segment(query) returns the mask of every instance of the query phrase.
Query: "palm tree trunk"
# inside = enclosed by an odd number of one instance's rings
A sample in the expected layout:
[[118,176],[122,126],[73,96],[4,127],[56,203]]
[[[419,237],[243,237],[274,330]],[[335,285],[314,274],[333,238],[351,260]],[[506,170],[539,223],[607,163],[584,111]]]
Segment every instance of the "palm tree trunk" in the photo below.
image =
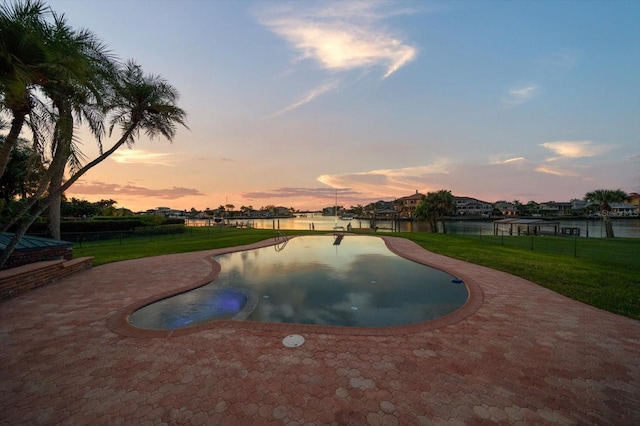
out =
[[137,127],[138,123],[136,122],[131,125],[129,129],[125,132],[118,142],[117,142],[107,151],[87,164],[70,177],[56,192],[60,195],[65,191],[76,181],[90,169],[101,162],[108,157],[126,142]]
[[46,207],[40,207],[34,209],[32,213],[23,221],[16,231],[13,237],[9,242],[6,247],[2,252],[0,256],[0,269],[3,267],[15,249],[17,245],[38,216],[42,213]]
[[[138,125],[138,122],[134,122],[114,145],[107,151],[87,164],[74,174],[74,175],[55,191],[48,194],[46,198],[40,198],[44,192],[45,185],[43,185],[37,196],[32,198],[25,206],[16,218],[23,217],[33,206],[34,210],[26,217],[7,246],[2,252],[0,259],[0,268],[2,268],[14,250],[18,243],[35,220],[53,202],[55,197],[61,197],[62,193],[66,190],[78,179],[90,169],[101,162],[113,153],[127,141]],[[14,219],[11,224],[15,223],[17,219]]]
[[56,144],[54,156],[51,165],[52,172],[49,187],[47,200],[49,205],[49,210],[47,218],[47,233],[50,238],[56,239],[60,239],[60,223],[61,217],[60,210],[61,192],[60,190],[64,176],[65,169],[70,156],[73,133],[73,116],[71,111],[67,102],[57,102],[60,113],[60,117],[57,123],[54,135]]
[[[64,176],[64,170],[69,156],[63,152],[69,152],[65,147],[59,145],[56,154],[57,162],[55,158],[51,165],[54,169],[52,171],[51,181],[49,183],[49,196],[47,197],[49,208],[47,215],[47,233],[49,237],[58,240],[60,239],[60,203],[62,200],[62,193],[60,190]],[[67,143],[61,142],[63,146]]]
[[11,153],[13,147],[17,141],[22,128],[25,121],[26,114],[19,113],[19,114],[14,115],[12,122],[11,128],[7,136],[6,136],[4,144],[0,148],[0,177],[4,174],[7,165],[9,161],[9,157]]
[[47,236],[54,239],[61,240],[61,195],[56,195],[58,196],[53,197],[49,206],[47,216]]
[[[46,173],[38,187],[36,193],[24,203],[18,213],[8,220],[9,221],[4,222],[0,230],[0,234],[1,233],[7,232],[9,228],[19,221],[20,219],[24,217],[35,204],[37,202],[43,198],[41,197],[45,194],[47,187],[47,183],[50,179],[48,178],[49,174]],[[0,267],[2,267],[1,263]]]
[[60,227],[61,215],[61,196],[62,194],[60,190],[62,183],[66,162],[61,157],[59,163],[53,173],[53,175],[49,184],[48,194],[51,194],[47,197],[48,203],[47,226],[47,233],[50,238],[56,239],[60,239],[61,235]]
[[610,215],[610,211],[604,211],[602,212],[603,216],[603,220],[605,228],[605,233],[607,238],[614,238],[614,234],[611,217]]

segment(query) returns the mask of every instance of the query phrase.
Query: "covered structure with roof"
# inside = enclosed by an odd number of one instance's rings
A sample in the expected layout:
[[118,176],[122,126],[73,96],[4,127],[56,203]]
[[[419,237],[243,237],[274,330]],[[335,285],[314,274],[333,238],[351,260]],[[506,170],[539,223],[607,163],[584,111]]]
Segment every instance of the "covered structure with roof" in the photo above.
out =
[[[25,235],[20,241],[2,269],[12,268],[40,261],[51,260],[71,260],[73,256],[72,251],[73,244],[70,242],[40,237]],[[5,250],[8,245],[15,234],[6,232],[0,235],[0,250]]]
[[508,219],[504,219],[493,221],[494,235],[547,235],[558,235],[559,226],[559,222],[555,222],[538,219],[506,218]]

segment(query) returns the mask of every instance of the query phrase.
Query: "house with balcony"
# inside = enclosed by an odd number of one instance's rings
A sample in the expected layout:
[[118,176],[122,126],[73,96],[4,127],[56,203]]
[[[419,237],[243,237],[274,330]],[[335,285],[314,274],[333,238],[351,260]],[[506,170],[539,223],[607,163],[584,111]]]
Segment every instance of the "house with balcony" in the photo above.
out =
[[516,205],[510,202],[503,201],[499,201],[494,204],[494,208],[499,211],[504,216],[517,216],[518,214],[518,210]]
[[424,195],[419,193],[417,189],[415,194],[414,194],[396,199],[393,204],[393,208],[397,211],[399,216],[402,218],[408,218],[412,217],[417,207],[423,199]]
[[548,202],[540,203],[539,212],[544,216],[558,217],[559,216],[569,216],[572,214],[573,206],[573,202],[560,202],[550,201]]
[[493,211],[493,204],[488,202],[482,201],[474,198],[468,197],[454,196],[454,208],[456,215],[463,216],[483,216],[487,217],[491,215]]
[[397,216],[397,212],[394,207],[395,203],[394,201],[386,201],[380,200],[378,201],[364,206],[363,211],[364,214],[369,217],[379,216],[379,215],[383,214],[387,216]]

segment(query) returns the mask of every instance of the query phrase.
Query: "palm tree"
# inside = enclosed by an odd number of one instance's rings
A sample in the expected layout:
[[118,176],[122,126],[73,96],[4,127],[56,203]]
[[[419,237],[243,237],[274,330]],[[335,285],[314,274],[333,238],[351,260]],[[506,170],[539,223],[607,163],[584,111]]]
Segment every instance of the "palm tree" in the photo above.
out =
[[[41,197],[47,190],[51,193],[61,186],[67,162],[75,170],[79,169],[81,155],[73,141],[73,133],[76,123],[85,122],[100,142],[100,138],[103,133],[103,116],[97,106],[107,87],[108,77],[112,76],[116,67],[101,43],[92,33],[86,30],[75,31],[69,27],[64,17],[56,14],[39,1],[28,1],[12,6],[3,6],[0,13],[0,31],[3,37],[0,58],[0,81],[3,94],[4,106],[12,112],[13,117],[11,130],[0,150],[0,169],[4,170],[17,136],[28,115],[34,136],[34,152],[41,149],[40,127],[47,122],[55,127],[51,140],[51,164],[43,178],[35,198]],[[59,239],[60,199],[51,204],[48,223],[50,235]],[[32,92],[36,86],[48,98],[54,108],[50,112],[41,101],[42,96],[33,96]],[[49,15],[53,18],[51,23],[45,20]]]
[[628,201],[630,200],[630,196],[625,192],[619,189],[613,190],[599,189],[585,194],[584,199],[586,201],[592,202],[599,205],[601,214],[605,228],[606,238],[614,238],[614,233],[611,218],[611,203],[616,203]]
[[[0,8],[0,108],[10,111],[12,117],[10,129],[3,144],[0,148],[0,177],[4,172],[12,149],[16,142],[25,123],[31,125],[36,145],[39,134],[39,114],[34,114],[41,105],[37,97],[33,96],[33,89],[47,81],[47,76],[42,67],[47,63],[46,51],[48,47],[44,42],[47,25],[45,19],[51,12],[44,2],[39,0],[33,1],[27,0],[21,3],[4,3]],[[30,120],[26,120],[28,116],[32,116]]]
[[[43,87],[44,93],[50,98],[57,113],[57,119],[51,147],[53,159],[49,172],[48,193],[54,193],[61,187],[67,164],[73,173],[79,170],[81,166],[82,155],[74,142],[74,130],[77,124],[86,124],[96,138],[101,148],[101,138],[104,133],[103,101],[112,86],[116,73],[115,62],[99,39],[92,32],[85,30],[76,31],[69,27],[64,17],[54,14],[54,22],[50,27],[47,36],[49,63],[48,75],[53,77]],[[47,223],[49,237],[60,239],[60,196],[50,203]]]
[[439,190],[435,192],[428,192],[426,196],[424,196],[414,212],[414,217],[418,220],[428,220],[431,226],[433,232],[437,232],[437,220],[449,213],[450,213],[454,206],[454,198],[450,190]]
[[120,127],[122,134],[120,138],[112,147],[81,168],[75,173],[60,187],[43,198],[38,199],[31,203],[31,212],[18,229],[0,258],[0,267],[4,265],[19,241],[36,218],[59,196],[87,171],[101,162],[126,143],[131,146],[135,144],[136,139],[142,131],[151,139],[159,135],[163,136],[170,141],[174,140],[178,125],[186,126],[186,112],[176,105],[178,97],[176,89],[159,76],[151,75],[144,75],[140,67],[130,60],[120,72],[111,97],[106,106],[111,115],[109,130],[109,137],[116,126]]

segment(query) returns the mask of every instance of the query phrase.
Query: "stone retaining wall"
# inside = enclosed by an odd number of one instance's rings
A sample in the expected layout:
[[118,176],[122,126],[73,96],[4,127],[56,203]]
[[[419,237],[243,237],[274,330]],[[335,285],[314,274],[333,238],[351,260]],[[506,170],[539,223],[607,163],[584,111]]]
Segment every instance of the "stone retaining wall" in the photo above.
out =
[[71,260],[62,260],[42,261],[0,271],[0,301],[6,300],[33,289],[49,284],[73,273],[92,268],[93,257],[83,257]]

